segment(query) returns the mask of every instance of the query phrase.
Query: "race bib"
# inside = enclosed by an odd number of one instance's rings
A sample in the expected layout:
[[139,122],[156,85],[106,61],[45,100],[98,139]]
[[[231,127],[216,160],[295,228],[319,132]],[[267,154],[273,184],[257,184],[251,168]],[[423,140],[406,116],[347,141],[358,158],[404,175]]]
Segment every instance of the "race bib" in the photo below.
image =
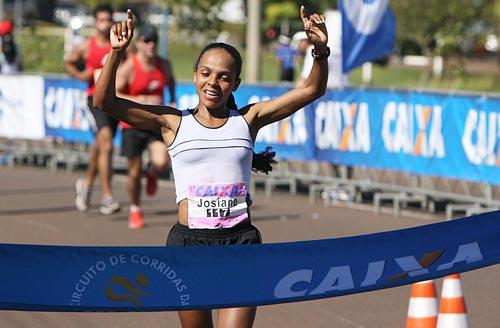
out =
[[234,183],[230,184],[210,184],[188,185],[188,222],[189,228],[196,229],[209,229],[230,228],[248,219],[247,206],[246,197],[247,199],[247,189],[245,183]]

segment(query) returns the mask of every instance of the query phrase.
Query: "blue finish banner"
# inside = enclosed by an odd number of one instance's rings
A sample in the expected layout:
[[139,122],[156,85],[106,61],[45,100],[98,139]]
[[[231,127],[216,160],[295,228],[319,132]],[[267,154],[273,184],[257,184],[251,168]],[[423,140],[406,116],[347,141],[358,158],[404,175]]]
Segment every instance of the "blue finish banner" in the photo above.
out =
[[262,305],[318,299],[394,287],[496,264],[500,262],[500,212],[492,212],[476,216],[401,230],[334,239],[270,244],[200,247],[89,247],[0,244],[0,309],[7,310],[65,311],[143,311],[180,310]]

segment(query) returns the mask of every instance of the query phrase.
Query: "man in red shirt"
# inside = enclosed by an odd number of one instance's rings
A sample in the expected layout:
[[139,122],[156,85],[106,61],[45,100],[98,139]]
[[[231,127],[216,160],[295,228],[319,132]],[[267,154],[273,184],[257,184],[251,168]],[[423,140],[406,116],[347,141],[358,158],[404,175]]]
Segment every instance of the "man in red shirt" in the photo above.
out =
[[[94,71],[102,69],[110,49],[109,34],[113,23],[112,19],[113,11],[109,5],[99,5],[94,9],[93,14],[95,21],[95,35],[73,50],[65,60],[64,65],[66,72],[70,75],[82,81],[88,82],[87,92],[88,96],[88,106],[93,115],[97,132],[95,136],[94,144],[91,150],[85,177],[76,181],[76,194],[75,204],[78,210],[83,211],[89,210],[90,195],[96,174],[99,172],[101,184],[101,194],[100,213],[108,215],[120,210],[120,204],[114,199],[111,187],[111,164],[113,148],[112,142],[119,122],[114,118],[94,108],[92,99],[95,87]],[[82,71],[77,68],[81,60],[85,60],[85,69]]]
[[[169,61],[158,56],[157,51],[158,36],[155,27],[148,25],[140,27],[138,39],[136,43],[137,53],[129,56],[126,61],[122,63],[117,73],[116,90],[120,96],[140,103],[159,105],[164,105],[164,89],[168,86],[170,97],[170,105],[175,107],[175,81],[172,69]],[[132,229],[141,228],[144,224],[143,212],[140,205],[142,163],[142,153],[147,147],[149,151],[150,162],[146,170],[147,182],[146,193],[151,196],[155,194],[157,189],[157,173],[165,170],[168,165],[168,155],[161,134],[156,131],[136,129],[121,121],[123,130],[122,147],[122,154],[129,159],[129,169],[128,190],[131,201],[128,227]]]

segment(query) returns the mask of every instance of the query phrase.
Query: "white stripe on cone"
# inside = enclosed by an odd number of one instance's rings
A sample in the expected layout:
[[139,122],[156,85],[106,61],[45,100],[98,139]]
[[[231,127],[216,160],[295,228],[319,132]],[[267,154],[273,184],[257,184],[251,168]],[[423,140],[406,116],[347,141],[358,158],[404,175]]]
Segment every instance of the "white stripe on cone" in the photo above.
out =
[[451,278],[445,278],[443,284],[442,293],[442,297],[447,298],[458,298],[463,297],[463,294],[460,281],[459,279]]
[[415,318],[422,318],[435,317],[438,315],[437,306],[437,301],[435,298],[427,297],[412,297],[410,300],[408,310],[408,317]]
[[[442,292],[440,311],[437,322],[436,328],[468,328],[468,320],[466,312],[465,302],[461,285],[460,275],[452,275],[444,278]],[[450,313],[447,311],[458,311],[463,306],[463,313]]]
[[468,328],[468,324],[467,315],[465,314],[439,314],[436,328]]

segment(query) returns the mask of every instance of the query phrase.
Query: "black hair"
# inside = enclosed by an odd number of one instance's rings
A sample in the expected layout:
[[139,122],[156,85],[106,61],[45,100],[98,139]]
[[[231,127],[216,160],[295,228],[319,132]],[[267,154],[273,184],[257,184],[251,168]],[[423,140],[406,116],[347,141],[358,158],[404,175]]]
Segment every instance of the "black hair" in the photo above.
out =
[[[199,62],[201,58],[204,54],[210,50],[217,49],[221,49],[226,51],[234,59],[236,68],[236,77],[240,78],[242,67],[242,59],[240,54],[238,50],[234,47],[228,44],[220,42],[208,44],[200,53],[194,65],[193,70],[196,72],[198,68]],[[276,153],[272,149],[271,147],[267,147],[264,151],[257,153],[253,152],[252,165],[252,170],[256,172],[262,172],[267,174],[273,169],[272,165],[276,163],[275,157]],[[238,110],[233,94],[231,94],[226,103],[226,107],[232,110]]]
[[12,34],[5,34],[1,39],[1,48],[7,63],[11,64],[15,62],[17,55],[17,49],[14,42]]
[[201,58],[204,54],[210,50],[217,49],[222,49],[224,50],[231,55],[235,61],[236,67],[236,77],[239,78],[241,73],[242,67],[242,59],[240,54],[238,50],[232,46],[228,44],[220,42],[215,42],[217,43],[211,43],[206,46],[200,53],[197,59],[193,69],[196,72],[198,68],[199,62]]
[[112,17],[113,15],[113,8],[108,4],[99,4],[101,5],[97,5],[93,10],[93,17],[96,18],[97,18],[97,14],[101,12],[108,12]]

